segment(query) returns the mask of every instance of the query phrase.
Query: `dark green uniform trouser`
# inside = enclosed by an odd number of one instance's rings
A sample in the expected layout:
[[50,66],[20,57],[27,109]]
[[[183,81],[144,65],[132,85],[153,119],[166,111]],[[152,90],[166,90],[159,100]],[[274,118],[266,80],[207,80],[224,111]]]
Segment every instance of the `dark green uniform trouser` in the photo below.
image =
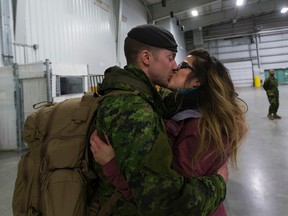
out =
[[278,92],[274,93],[268,93],[267,91],[267,94],[268,100],[270,104],[269,109],[269,113],[272,114],[270,113],[276,114],[278,110],[279,106],[279,94]]

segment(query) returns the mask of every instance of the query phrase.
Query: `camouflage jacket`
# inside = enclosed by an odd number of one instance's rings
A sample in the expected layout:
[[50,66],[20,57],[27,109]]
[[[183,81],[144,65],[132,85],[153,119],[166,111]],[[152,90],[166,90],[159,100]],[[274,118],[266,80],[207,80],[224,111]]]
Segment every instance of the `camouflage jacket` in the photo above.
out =
[[274,77],[269,76],[269,77],[265,79],[263,86],[267,93],[278,93],[278,80]]
[[[147,215],[151,216],[186,215],[207,215],[215,210],[224,199],[226,194],[226,185],[222,177],[216,174],[208,177],[190,178],[184,178],[171,169],[172,155],[171,147],[167,136],[162,118],[165,111],[165,107],[162,99],[158,93],[155,87],[143,72],[130,64],[123,69],[115,66],[107,69],[105,72],[105,78],[100,86],[100,94],[105,94],[113,90],[119,89],[127,91],[128,93],[113,95],[107,97],[102,101],[97,110],[97,116],[94,123],[100,135],[106,133],[116,153],[116,158],[121,167],[121,171],[129,183],[133,193],[134,200],[129,202],[124,200],[119,200],[113,208],[111,215]],[[102,172],[100,165],[95,163],[95,168],[99,175],[99,182],[96,193],[101,203],[105,202],[113,193],[115,190],[107,181]]]

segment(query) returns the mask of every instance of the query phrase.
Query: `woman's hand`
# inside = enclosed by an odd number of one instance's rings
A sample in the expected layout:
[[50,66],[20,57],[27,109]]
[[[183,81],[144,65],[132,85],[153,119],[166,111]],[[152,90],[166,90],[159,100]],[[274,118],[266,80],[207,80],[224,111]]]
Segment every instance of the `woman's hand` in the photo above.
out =
[[90,148],[94,158],[96,162],[103,166],[104,165],[109,162],[109,161],[115,157],[115,153],[112,147],[106,134],[105,133],[105,138],[107,143],[101,140],[97,133],[97,130],[95,130],[92,134],[90,138]]

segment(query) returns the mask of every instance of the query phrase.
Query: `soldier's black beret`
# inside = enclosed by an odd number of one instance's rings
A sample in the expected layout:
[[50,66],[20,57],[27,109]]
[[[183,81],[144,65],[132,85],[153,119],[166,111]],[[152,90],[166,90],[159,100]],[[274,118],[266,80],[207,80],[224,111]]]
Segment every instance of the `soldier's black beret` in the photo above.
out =
[[173,36],[169,31],[162,27],[150,24],[143,24],[145,25],[140,25],[133,28],[129,31],[127,35],[132,38],[143,43],[153,46],[161,48],[164,48],[174,52],[177,52],[177,46],[178,46]]

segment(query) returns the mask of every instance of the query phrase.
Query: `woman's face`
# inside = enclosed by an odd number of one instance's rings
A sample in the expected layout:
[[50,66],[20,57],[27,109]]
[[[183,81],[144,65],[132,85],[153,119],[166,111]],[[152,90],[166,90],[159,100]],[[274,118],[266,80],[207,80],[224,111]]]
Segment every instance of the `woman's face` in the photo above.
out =
[[194,87],[199,86],[200,86],[200,84],[197,78],[193,78],[190,82],[186,82],[188,75],[192,72],[193,68],[192,64],[195,59],[195,57],[191,55],[189,55],[184,59],[185,60],[178,65],[178,70],[174,73],[172,78],[170,80],[168,86],[169,89],[174,90],[179,89],[183,90]]

